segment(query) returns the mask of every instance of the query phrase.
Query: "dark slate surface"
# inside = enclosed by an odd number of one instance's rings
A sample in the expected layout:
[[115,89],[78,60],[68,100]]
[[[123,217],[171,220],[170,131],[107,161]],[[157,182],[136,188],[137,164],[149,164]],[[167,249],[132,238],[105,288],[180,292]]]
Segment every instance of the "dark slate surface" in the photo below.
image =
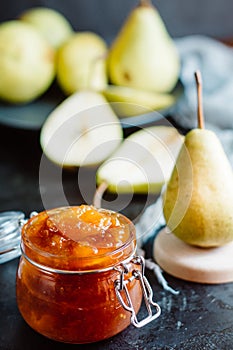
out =
[[[182,350],[233,350],[233,291],[232,284],[218,285],[213,286],[190,283],[166,276],[169,282],[174,288],[179,289],[180,294],[176,296],[162,290],[152,274],[147,271],[146,273],[154,292],[154,299],[158,302],[162,309],[162,313],[159,318],[143,328],[139,329],[129,326],[126,330],[112,338],[98,343],[83,345],[70,345],[54,342],[34,332],[24,321],[19,314],[16,303],[15,294],[15,275],[18,262],[18,258],[12,261],[0,266],[0,350],[43,349],[70,349],[103,350],[107,349],[114,350]],[[144,308],[142,314],[146,314]]]
[[[203,350],[233,350],[233,284],[211,285],[203,285],[182,281],[165,274],[170,285],[181,292],[177,297],[163,290],[149,270],[145,272],[152,286],[155,300],[160,304],[162,311],[161,317],[150,324],[141,329],[135,329],[132,325],[120,334],[108,340],[99,343],[84,345],[70,345],[54,342],[38,334],[29,328],[21,317],[17,308],[15,294],[15,277],[18,259],[0,265],[0,350],[18,350],[29,349],[38,350],[57,349],[120,350]],[[22,210],[27,214],[33,210],[43,210],[43,205],[40,195],[38,175],[41,153],[39,142],[39,132],[17,130],[0,126],[0,182],[1,186],[0,197],[0,210]],[[69,204],[80,204],[83,200],[77,184],[77,173],[69,170],[62,175],[64,190]],[[48,162],[47,167],[48,173],[51,177],[47,190],[54,206],[62,204],[62,199],[57,191],[56,182],[52,182],[53,172],[57,169]],[[134,220],[148,202],[142,196],[133,198],[129,206],[124,209],[125,213]],[[82,193],[86,191],[92,197],[94,189],[94,177],[95,169],[88,169],[85,174]],[[146,246],[147,257],[151,254],[151,239]],[[141,314],[145,314],[144,308]]]

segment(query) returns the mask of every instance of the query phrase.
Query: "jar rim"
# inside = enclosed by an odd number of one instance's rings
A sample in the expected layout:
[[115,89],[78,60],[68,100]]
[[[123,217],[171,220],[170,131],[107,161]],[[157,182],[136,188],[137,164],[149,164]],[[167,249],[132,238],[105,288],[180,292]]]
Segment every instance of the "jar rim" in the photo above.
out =
[[111,210],[103,209],[103,211],[107,211],[109,213],[115,213],[126,220],[126,223],[129,227],[129,237],[119,246],[114,247],[112,250],[107,250],[101,254],[95,254],[83,256],[71,255],[67,257],[67,253],[62,254],[52,253],[46,250],[41,249],[32,243],[26,234],[28,226],[33,224],[33,220],[38,219],[38,216],[42,216],[54,211],[61,210],[79,207],[77,206],[68,206],[64,207],[56,208],[43,211],[29,219],[23,227],[22,231],[21,250],[23,255],[27,258],[33,261],[38,259],[32,259],[30,252],[36,253],[34,255],[48,260],[46,264],[41,264],[41,266],[47,266],[53,268],[49,262],[49,259],[55,259],[57,263],[56,269],[59,270],[69,271],[69,268],[59,268],[59,262],[61,263],[64,258],[69,262],[74,262],[77,267],[74,271],[86,271],[86,266],[88,267],[87,270],[94,270],[99,268],[102,269],[101,264],[109,257],[109,266],[113,266],[120,261],[124,251],[128,251],[127,252],[126,256],[131,255],[135,251],[136,243],[136,230],[134,225],[131,220],[121,213],[117,213]]
[[27,256],[22,249],[21,245],[21,249],[22,257],[23,257],[32,265],[38,268],[47,272],[59,274],[71,275],[75,275],[92,274],[106,272],[113,270],[114,270],[118,271],[117,267],[119,264],[128,264],[136,255],[136,250],[137,250],[136,246],[131,255],[125,259],[118,262],[114,265],[109,266],[100,268],[83,270],[71,270],[61,269],[55,268],[41,264],[35,261],[34,261]]

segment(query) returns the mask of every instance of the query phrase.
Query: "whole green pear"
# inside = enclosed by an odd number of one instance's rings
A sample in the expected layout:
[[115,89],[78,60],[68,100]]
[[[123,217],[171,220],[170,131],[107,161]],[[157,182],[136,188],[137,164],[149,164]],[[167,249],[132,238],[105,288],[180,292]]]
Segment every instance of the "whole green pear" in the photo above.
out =
[[189,244],[204,247],[210,247],[223,245],[233,240],[233,172],[230,164],[219,140],[212,131],[203,129],[194,129],[186,135],[184,144],[181,149],[175,166],[163,197],[164,203],[164,215],[168,227],[179,238]]
[[30,25],[19,20],[6,21],[0,25],[0,98],[8,102],[15,103],[25,103],[30,102],[44,93],[50,86],[55,76],[55,51],[33,26]]
[[125,86],[158,92],[168,92],[172,90],[176,84],[179,76],[180,68],[180,61],[178,52],[172,39],[170,36],[160,15],[156,8],[147,0],[140,3],[129,15],[111,47],[109,52],[108,61],[108,73],[112,84]]
[[51,8],[43,7],[34,7],[26,10],[21,14],[19,18],[23,21],[28,23],[32,25],[47,39],[51,46],[56,49],[62,45],[73,33],[73,30],[71,25],[64,15],[56,10]]
[[76,32],[60,47],[57,53],[57,79],[58,83],[65,94],[69,95],[77,91],[85,89],[90,89],[98,91],[102,90],[106,87],[107,83],[106,60],[107,46],[103,38],[93,32]]

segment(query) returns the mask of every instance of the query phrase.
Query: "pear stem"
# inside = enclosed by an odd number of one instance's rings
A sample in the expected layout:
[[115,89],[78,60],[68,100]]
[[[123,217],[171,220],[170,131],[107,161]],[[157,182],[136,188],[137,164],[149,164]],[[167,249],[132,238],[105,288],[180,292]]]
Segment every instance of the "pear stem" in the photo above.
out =
[[139,6],[148,6],[146,7],[150,6],[148,7],[152,6],[152,1],[150,0],[140,0],[139,2]]
[[196,83],[197,87],[197,91],[198,107],[197,112],[198,124],[198,128],[203,129],[204,129],[204,117],[203,110],[202,93],[202,79],[200,71],[196,71],[195,74]]
[[101,208],[101,202],[105,191],[107,190],[108,186],[107,182],[103,181],[97,188],[94,195],[93,200],[93,206],[97,208]]

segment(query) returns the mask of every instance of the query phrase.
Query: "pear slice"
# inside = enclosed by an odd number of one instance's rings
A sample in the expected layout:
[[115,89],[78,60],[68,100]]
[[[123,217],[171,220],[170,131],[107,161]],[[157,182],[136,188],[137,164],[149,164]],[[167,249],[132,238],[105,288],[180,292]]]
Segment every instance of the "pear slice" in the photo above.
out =
[[63,101],[48,117],[41,129],[40,142],[45,155],[53,162],[62,166],[88,166],[98,164],[102,162],[118,147],[122,140],[123,134],[121,125],[117,117],[104,97],[99,93],[92,91],[81,91],[73,94]]
[[109,158],[98,168],[96,177],[98,185],[105,182],[109,191],[120,193],[159,193],[164,183],[168,181],[175,163],[177,155],[183,143],[183,136],[179,134],[175,128],[167,126],[152,126],[136,132],[127,137],[113,155]]
[[108,85],[102,92],[109,102],[113,103],[112,106],[119,117],[128,117],[146,113],[152,110],[160,110],[168,108],[174,104],[175,100],[175,96],[169,93],[160,93],[137,89],[131,87],[112,85]]

